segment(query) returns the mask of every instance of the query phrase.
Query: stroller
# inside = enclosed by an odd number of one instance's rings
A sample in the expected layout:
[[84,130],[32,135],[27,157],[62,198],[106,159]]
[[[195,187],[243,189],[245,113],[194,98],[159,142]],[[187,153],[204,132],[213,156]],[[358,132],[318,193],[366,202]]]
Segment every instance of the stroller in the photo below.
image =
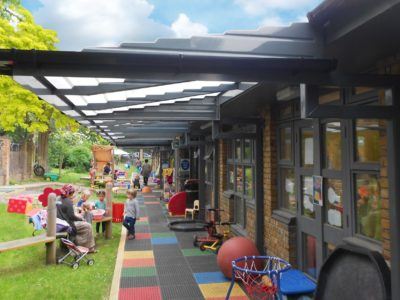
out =
[[[61,240],[64,245],[68,248],[69,252],[64,256],[58,259],[59,264],[63,263],[68,265],[72,267],[74,270],[78,269],[82,260],[88,265],[91,266],[95,263],[93,259],[89,259],[86,257],[89,252],[89,249],[85,247],[75,245],[74,243],[67,239],[62,238]],[[66,261],[66,260],[70,255],[74,259],[70,262]]]

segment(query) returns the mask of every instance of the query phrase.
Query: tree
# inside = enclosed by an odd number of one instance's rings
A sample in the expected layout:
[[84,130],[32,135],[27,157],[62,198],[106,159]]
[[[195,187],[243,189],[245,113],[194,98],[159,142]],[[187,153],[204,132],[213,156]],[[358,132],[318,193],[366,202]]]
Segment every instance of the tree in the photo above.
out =
[[[0,119],[0,133],[8,133],[18,140],[26,139],[27,135],[36,132],[46,132],[53,126],[57,128],[67,128],[75,131],[79,126],[75,121],[36,96],[35,94],[23,88],[7,76],[0,76]],[[55,50],[54,44],[58,41],[55,32],[44,28],[36,24],[30,12],[23,8],[18,0],[0,0],[0,48],[32,49],[45,50]]]

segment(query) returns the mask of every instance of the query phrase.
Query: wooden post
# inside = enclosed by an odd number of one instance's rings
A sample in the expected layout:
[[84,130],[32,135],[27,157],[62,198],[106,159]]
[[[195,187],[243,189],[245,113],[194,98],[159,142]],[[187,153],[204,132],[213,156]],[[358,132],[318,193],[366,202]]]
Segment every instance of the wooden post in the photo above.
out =
[[106,185],[106,216],[112,216],[112,192],[113,184],[111,182],[107,182]]
[[57,218],[56,209],[56,194],[54,193],[50,193],[48,197],[47,218],[47,237],[54,237],[54,241],[50,242],[46,244],[46,263],[49,264],[55,264],[56,262],[56,216]]

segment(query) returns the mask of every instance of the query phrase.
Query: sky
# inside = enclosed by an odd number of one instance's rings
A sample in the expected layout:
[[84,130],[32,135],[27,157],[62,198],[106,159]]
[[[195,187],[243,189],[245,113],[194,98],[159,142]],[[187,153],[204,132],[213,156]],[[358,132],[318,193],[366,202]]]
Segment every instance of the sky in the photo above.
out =
[[197,35],[214,34],[221,34],[228,30],[249,29],[255,29],[265,26],[287,26],[294,22],[307,22],[306,14],[318,5],[322,0],[22,0],[22,5],[31,11],[37,23],[47,28],[57,31],[60,42],[56,46],[61,50],[80,50],[87,47],[104,46],[117,46],[123,42],[152,42],[159,38],[185,38]]

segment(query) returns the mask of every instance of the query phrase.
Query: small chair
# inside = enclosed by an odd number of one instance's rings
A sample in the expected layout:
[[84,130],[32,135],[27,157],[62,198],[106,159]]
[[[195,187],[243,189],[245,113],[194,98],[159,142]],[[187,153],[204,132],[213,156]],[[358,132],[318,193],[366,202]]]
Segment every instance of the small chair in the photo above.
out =
[[186,218],[188,213],[190,213],[192,215],[192,219],[194,219],[194,216],[197,211],[198,214],[199,210],[199,200],[195,200],[193,204],[193,208],[186,208],[185,211],[185,218]]

